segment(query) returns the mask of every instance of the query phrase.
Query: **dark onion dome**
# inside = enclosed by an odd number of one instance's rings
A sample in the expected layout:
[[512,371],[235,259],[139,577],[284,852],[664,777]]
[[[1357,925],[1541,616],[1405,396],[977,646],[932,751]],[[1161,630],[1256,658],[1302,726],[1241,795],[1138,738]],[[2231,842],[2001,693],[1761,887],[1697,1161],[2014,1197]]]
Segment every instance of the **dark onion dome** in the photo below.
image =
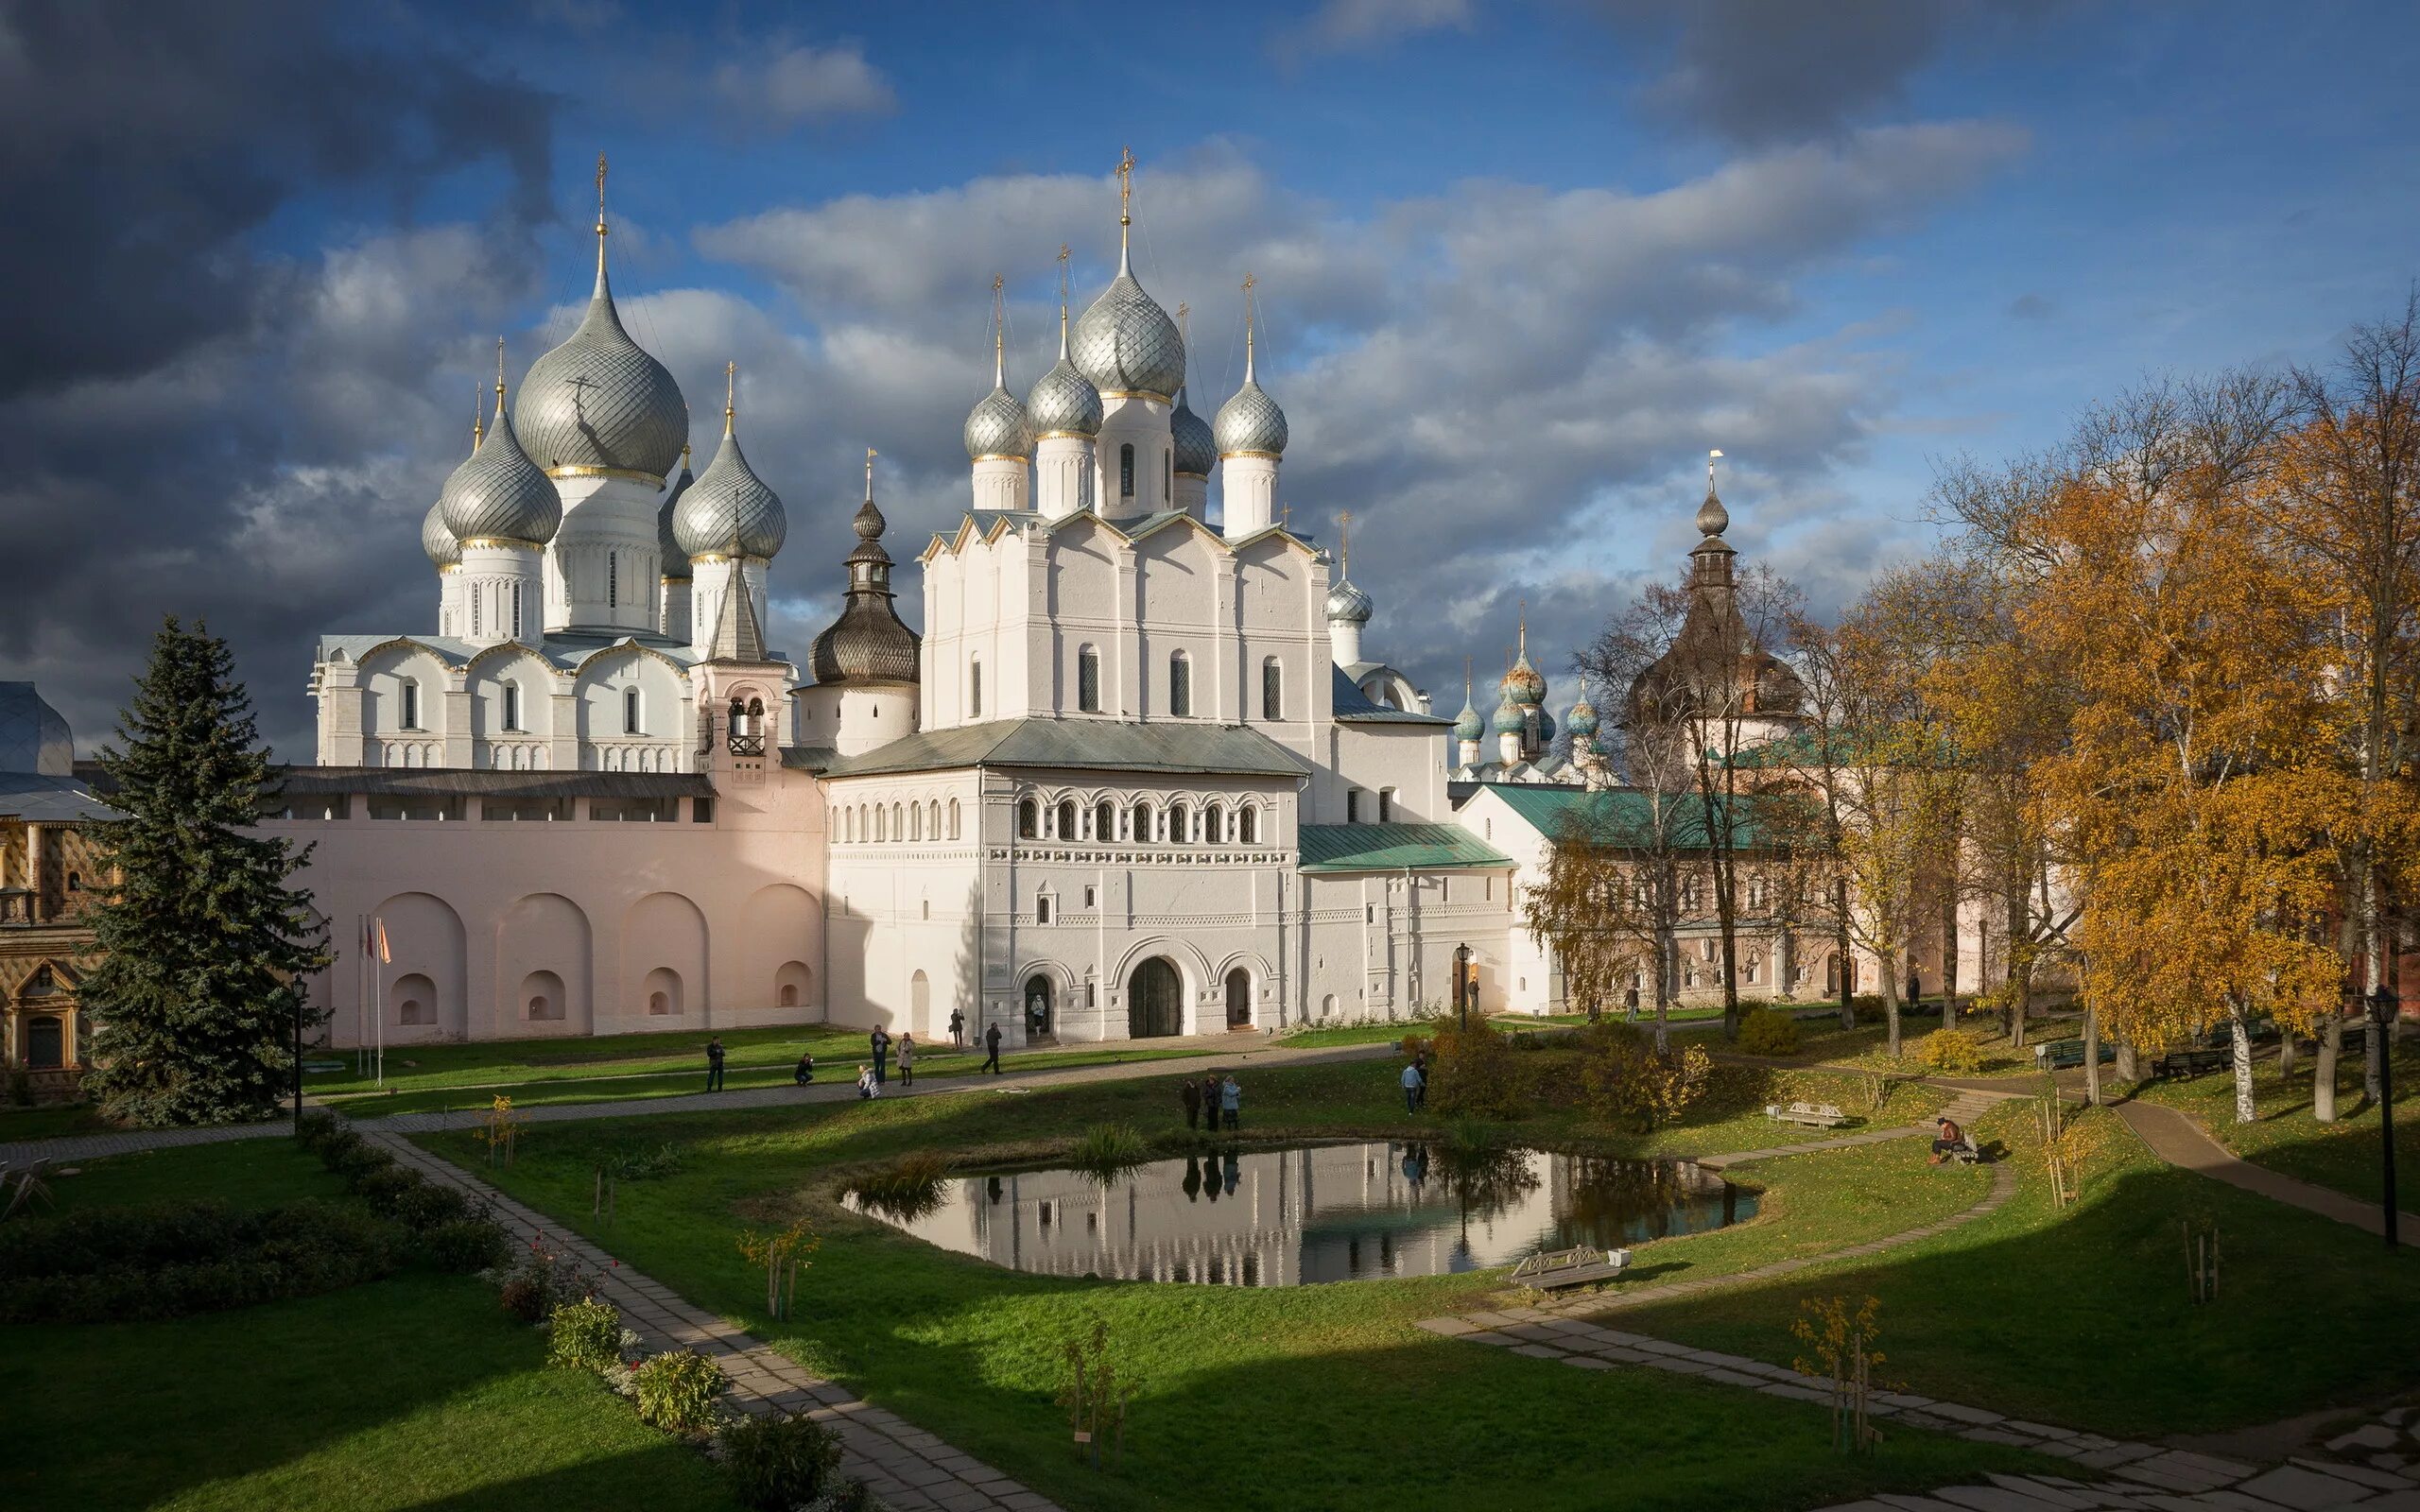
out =
[[446,481],[439,501],[442,525],[458,541],[498,541],[543,546],[552,541],[562,519],[562,502],[554,483],[520,445],[511,415],[500,408],[492,430],[479,447]]
[[1137,394],[1169,404],[1185,380],[1184,342],[1174,321],[1134,279],[1122,251],[1120,270],[1108,288],[1074,324],[1071,347],[1074,362],[1101,394]]
[[727,404],[725,436],[712,463],[683,492],[673,518],[674,544],[685,558],[734,556],[769,560],[778,553],[787,535],[786,512],[778,495],[752,472],[736,438],[734,410]]
[[1695,524],[1703,536],[1712,537],[1721,535],[1727,528],[1730,520],[1727,511],[1711,485],[1695,517]]
[[458,541],[445,525],[442,517],[442,499],[433,505],[424,516],[421,530],[421,541],[424,551],[433,565],[441,570],[458,566],[460,561],[460,548]]
[[869,493],[852,523],[860,543],[846,558],[850,577],[839,617],[815,639],[809,653],[809,666],[818,683],[858,682],[919,682],[919,637],[898,618],[890,583],[891,558],[878,541],[887,523],[871,496],[871,475],[869,472]]
[[623,476],[660,485],[678,460],[689,429],[685,401],[670,372],[629,335],[619,318],[607,275],[600,216],[597,270],[592,300],[581,321],[566,341],[540,358],[527,372],[515,414],[527,451],[554,476],[594,475]]
[[1181,387],[1170,419],[1174,451],[1174,470],[1177,473],[1207,478],[1218,461],[1218,448],[1212,425],[1189,408],[1184,389]]
[[695,480],[691,468],[690,448],[684,442],[681,473],[659,508],[657,520],[659,540],[660,575],[665,580],[684,581],[692,579],[692,565],[689,557],[680,550],[674,532],[673,524],[679,504]]

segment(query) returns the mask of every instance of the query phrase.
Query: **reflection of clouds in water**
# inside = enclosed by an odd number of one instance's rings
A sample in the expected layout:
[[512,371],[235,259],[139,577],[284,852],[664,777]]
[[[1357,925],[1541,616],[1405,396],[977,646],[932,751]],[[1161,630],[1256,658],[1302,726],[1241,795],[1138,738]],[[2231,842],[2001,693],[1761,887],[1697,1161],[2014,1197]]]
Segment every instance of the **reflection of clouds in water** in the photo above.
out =
[[925,1215],[886,1219],[927,1241],[1009,1267],[1042,1274],[1245,1284],[1288,1285],[1383,1276],[1452,1274],[1509,1264],[1542,1249],[1584,1246],[1605,1248],[1722,1227],[1754,1214],[1754,1199],[1685,1162],[1632,1162],[1516,1149],[1458,1154],[1423,1144],[1374,1143],[1224,1152],[1150,1162],[1106,1185],[1080,1170],[1004,1173],[944,1182],[940,1208]]

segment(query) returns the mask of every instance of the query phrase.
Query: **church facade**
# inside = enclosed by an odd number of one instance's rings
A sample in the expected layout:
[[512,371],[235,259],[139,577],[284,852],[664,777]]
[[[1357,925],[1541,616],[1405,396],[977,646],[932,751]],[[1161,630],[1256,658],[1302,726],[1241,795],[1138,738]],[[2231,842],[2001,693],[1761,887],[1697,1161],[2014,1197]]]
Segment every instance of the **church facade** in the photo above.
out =
[[1184,335],[1128,266],[1080,317],[1063,307],[1059,361],[1017,396],[995,335],[995,385],[968,416],[969,508],[913,555],[922,634],[901,618],[871,453],[839,616],[796,662],[767,642],[766,571],[788,534],[782,501],[746,461],[733,387],[713,461],[694,472],[678,385],[624,330],[610,285],[600,209],[595,292],[578,330],[497,398],[423,526],[437,577],[436,633],[328,634],[314,657],[319,747],[261,823],[317,847],[303,880],[329,921],[337,961],[316,984],[337,1044],[837,1021],[941,1035],[954,1010],[1023,1040],[1121,1039],[1414,1015],[1475,981],[1482,1007],[1520,1006],[1505,964],[1516,921],[1511,859],[1457,820],[1447,790],[1444,721],[1401,673],[1362,654],[1372,602],[1280,507],[1287,418],[1257,380],[1249,304],[1245,380],[1207,421],[1188,403]]

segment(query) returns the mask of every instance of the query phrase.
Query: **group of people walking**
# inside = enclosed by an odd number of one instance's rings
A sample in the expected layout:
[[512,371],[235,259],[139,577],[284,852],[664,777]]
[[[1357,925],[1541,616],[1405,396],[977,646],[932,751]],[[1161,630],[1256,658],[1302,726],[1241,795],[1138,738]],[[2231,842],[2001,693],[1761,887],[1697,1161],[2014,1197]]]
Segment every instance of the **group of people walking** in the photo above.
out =
[[[912,1032],[904,1032],[894,1040],[888,1030],[877,1025],[869,1035],[870,1061],[858,1066],[856,1083],[860,1098],[875,1097],[888,1085],[894,1057],[901,1086],[912,1086],[918,1049]],[[726,1048],[717,1035],[705,1045],[708,1074],[706,1092],[725,1091]],[[1005,1036],[996,1022],[986,1028],[981,1040],[988,1054],[979,1070],[1002,1074],[1000,1053]],[[814,1083],[816,1065],[812,1053],[803,1052],[793,1069],[793,1085],[803,1087]],[[948,1022],[953,1048],[967,1049],[964,1010],[953,1008]]]

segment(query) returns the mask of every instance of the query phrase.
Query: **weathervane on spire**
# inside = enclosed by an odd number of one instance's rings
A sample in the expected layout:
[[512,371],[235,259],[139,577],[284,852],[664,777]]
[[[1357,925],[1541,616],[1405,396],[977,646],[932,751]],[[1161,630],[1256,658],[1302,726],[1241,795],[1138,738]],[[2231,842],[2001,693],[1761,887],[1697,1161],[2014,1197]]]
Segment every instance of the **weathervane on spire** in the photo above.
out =
[[1254,380],[1254,301],[1253,291],[1256,286],[1256,277],[1248,270],[1241,284],[1245,302],[1247,359],[1245,381],[1249,383]]
[[1711,449],[1708,454],[1707,472],[1709,493],[1715,492],[1716,475],[1715,461],[1723,457],[1724,454],[1719,449]]
[[865,498],[871,503],[873,493],[873,464],[878,455],[875,449],[868,447],[865,455]]
[[1061,355],[1063,360],[1066,356],[1068,327],[1069,285],[1069,268],[1070,248],[1063,243],[1056,255],[1059,267],[1059,286],[1061,309]]
[[1004,369],[1005,318],[1004,290],[1005,281],[1003,275],[995,273],[992,287],[994,293],[995,335],[995,387],[1005,387]]

